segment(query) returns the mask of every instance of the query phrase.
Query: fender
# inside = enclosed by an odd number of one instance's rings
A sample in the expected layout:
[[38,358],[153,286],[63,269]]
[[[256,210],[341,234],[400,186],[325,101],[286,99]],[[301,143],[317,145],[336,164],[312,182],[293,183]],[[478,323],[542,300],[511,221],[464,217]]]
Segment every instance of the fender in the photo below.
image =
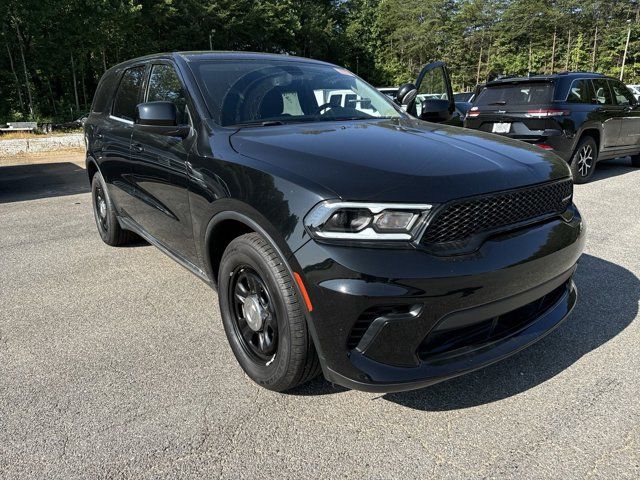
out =
[[[243,205],[243,209],[247,213],[242,213],[236,210],[224,210],[217,213],[210,219],[205,231],[203,248],[204,266],[208,276],[212,279],[212,283],[217,289],[217,280],[213,272],[211,251],[208,247],[211,241],[211,237],[214,229],[220,222],[227,220],[234,220],[243,224],[263,236],[285,261],[289,274],[293,277],[293,271],[290,264],[291,261],[296,262],[295,266],[299,267],[292,253],[284,239],[278,237],[276,231],[262,215],[247,205]],[[247,215],[251,211],[251,216]]]

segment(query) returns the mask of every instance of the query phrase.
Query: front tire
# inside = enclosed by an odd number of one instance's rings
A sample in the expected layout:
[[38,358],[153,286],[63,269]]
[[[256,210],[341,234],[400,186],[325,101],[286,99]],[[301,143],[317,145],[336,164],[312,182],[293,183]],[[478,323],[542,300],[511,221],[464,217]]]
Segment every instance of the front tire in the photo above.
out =
[[227,247],[221,260],[218,278],[218,293],[223,324],[230,345],[240,365],[248,376],[258,384],[270,390],[281,391],[290,389],[308,381],[320,372],[319,362],[307,325],[301,300],[285,263],[278,253],[263,237],[256,233],[249,233],[234,239]]
[[125,230],[121,228],[117,219],[115,208],[108,194],[105,182],[100,172],[96,172],[92,179],[92,200],[93,210],[97,228],[101,238],[107,244],[111,246],[120,246],[128,244],[136,240],[137,236],[132,232]]
[[598,155],[597,145],[594,139],[589,136],[585,136],[580,141],[572,157],[570,166],[573,176],[574,184],[580,184],[587,183],[591,178],[595,169]]

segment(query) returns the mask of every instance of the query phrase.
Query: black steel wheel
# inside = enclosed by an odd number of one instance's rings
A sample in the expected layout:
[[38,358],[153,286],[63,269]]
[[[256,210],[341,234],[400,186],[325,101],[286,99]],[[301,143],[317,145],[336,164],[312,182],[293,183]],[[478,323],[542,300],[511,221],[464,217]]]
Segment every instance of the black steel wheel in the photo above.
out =
[[102,186],[99,182],[96,186],[94,198],[94,210],[96,218],[97,228],[102,232],[108,232],[107,204],[106,196]]
[[319,362],[306,320],[304,306],[284,260],[268,241],[257,233],[249,233],[234,239],[226,248],[221,260],[218,275],[218,293],[222,319],[226,334],[233,352],[242,368],[250,378],[263,387],[276,391],[288,390],[310,380],[320,372]]
[[113,246],[121,246],[132,242],[139,238],[134,233],[121,228],[117,218],[115,209],[110,199],[106,185],[100,172],[96,172],[93,177],[91,182],[92,190],[92,203],[94,215],[98,231],[103,241],[107,244]]
[[266,283],[254,269],[247,265],[242,265],[233,272],[229,293],[231,297],[230,301],[233,305],[234,324],[236,332],[246,353],[254,357],[256,361],[269,362],[277,352],[278,340],[278,333],[277,316],[273,302]]

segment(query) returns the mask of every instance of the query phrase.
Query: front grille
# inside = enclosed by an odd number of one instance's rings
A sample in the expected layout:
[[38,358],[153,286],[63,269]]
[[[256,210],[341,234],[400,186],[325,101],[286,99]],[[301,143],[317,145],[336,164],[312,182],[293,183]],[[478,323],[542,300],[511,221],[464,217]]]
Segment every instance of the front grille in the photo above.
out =
[[430,223],[420,242],[425,245],[435,245],[464,241],[477,234],[564,212],[571,202],[573,187],[572,179],[562,181],[491,194],[479,197],[453,202],[444,206],[436,215]]

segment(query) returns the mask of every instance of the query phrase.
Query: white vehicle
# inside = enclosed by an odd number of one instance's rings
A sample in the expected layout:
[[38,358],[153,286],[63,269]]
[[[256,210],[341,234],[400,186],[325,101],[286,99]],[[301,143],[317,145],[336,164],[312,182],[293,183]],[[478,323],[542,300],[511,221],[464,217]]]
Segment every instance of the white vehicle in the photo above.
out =
[[627,85],[627,87],[632,93],[636,99],[636,100],[640,101],[640,85]]
[[361,97],[351,90],[314,90],[315,97],[319,105],[331,104],[337,106],[354,108],[357,110],[374,116],[377,111],[371,104],[370,99]]
[[376,89],[391,99],[394,100],[398,91],[398,87],[379,87]]

